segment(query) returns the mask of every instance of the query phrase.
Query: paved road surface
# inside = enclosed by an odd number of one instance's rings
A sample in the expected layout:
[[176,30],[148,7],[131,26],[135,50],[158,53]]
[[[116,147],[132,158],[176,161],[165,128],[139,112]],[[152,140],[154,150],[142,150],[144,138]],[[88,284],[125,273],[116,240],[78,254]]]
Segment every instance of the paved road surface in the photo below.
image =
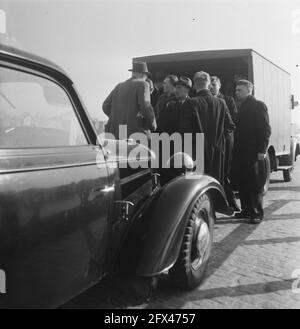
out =
[[259,225],[250,225],[242,220],[236,220],[226,217],[220,217],[215,228],[215,232],[213,254],[206,281],[196,290],[189,292],[183,292],[173,289],[166,274],[160,278],[158,288],[147,301],[148,292],[147,282],[130,278],[117,278],[106,280],[64,306],[70,308],[230,308],[300,308],[300,293],[292,292],[292,284],[296,279],[291,277],[293,272],[299,268],[299,282],[300,280],[300,160],[298,159],[293,178],[293,182],[284,184],[281,172],[273,173],[270,188],[265,200],[265,208],[266,220]]

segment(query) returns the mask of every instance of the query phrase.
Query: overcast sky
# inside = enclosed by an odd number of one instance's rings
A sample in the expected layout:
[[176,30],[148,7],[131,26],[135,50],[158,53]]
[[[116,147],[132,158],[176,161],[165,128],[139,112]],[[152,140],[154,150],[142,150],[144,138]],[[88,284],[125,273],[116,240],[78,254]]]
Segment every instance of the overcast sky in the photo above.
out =
[[[102,102],[111,89],[119,82],[125,80],[129,75],[132,57],[164,53],[199,50],[242,48],[252,48],[291,73],[293,91],[300,101],[300,0],[186,0],[182,1],[170,0],[121,0],[117,1],[107,0],[58,1],[40,0],[36,1],[18,0],[0,0],[0,8],[6,12],[6,34],[0,34],[1,40],[5,37],[8,41],[28,51],[36,53],[57,63],[67,71],[77,86],[91,115],[104,119],[101,109]],[[300,107],[292,115],[300,124]]]

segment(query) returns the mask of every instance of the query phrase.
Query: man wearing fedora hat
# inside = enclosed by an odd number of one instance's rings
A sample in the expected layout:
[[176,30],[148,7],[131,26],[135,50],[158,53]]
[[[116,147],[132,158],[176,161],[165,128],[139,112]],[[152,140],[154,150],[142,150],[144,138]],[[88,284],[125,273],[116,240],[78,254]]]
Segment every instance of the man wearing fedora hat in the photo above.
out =
[[[106,131],[114,135],[116,139],[120,139],[120,137],[127,138],[134,133],[140,132],[149,135],[150,131],[154,131],[156,128],[156,124],[154,112],[150,102],[150,88],[149,84],[146,80],[151,74],[148,70],[146,62],[134,62],[131,70],[132,74],[132,77],[125,81],[117,85],[105,100],[102,107],[104,112],[109,118],[106,129]],[[127,136],[119,136],[119,129],[120,125],[127,125]]]

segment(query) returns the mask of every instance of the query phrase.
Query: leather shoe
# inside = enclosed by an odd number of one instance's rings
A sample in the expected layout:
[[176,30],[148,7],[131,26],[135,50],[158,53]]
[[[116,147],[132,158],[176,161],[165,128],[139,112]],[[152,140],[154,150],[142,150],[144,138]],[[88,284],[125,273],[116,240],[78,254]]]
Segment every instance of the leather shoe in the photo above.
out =
[[235,212],[241,212],[241,209],[237,206],[239,205],[234,204],[236,205],[233,205],[233,208]]
[[262,222],[263,218],[264,217],[256,216],[250,216],[249,223],[252,224],[260,224]]
[[240,212],[236,212],[234,216],[237,220],[238,219],[251,218],[250,214],[246,213],[248,212],[242,211]]

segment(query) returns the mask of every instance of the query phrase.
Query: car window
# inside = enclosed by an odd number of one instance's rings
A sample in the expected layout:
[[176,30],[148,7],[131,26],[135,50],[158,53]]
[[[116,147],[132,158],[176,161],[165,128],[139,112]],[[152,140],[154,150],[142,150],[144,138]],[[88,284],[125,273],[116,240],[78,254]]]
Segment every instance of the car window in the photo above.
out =
[[87,140],[76,115],[72,104],[65,90],[57,84],[47,79],[31,74],[7,68],[0,67],[0,148],[19,148],[52,147],[79,146],[88,144]]

